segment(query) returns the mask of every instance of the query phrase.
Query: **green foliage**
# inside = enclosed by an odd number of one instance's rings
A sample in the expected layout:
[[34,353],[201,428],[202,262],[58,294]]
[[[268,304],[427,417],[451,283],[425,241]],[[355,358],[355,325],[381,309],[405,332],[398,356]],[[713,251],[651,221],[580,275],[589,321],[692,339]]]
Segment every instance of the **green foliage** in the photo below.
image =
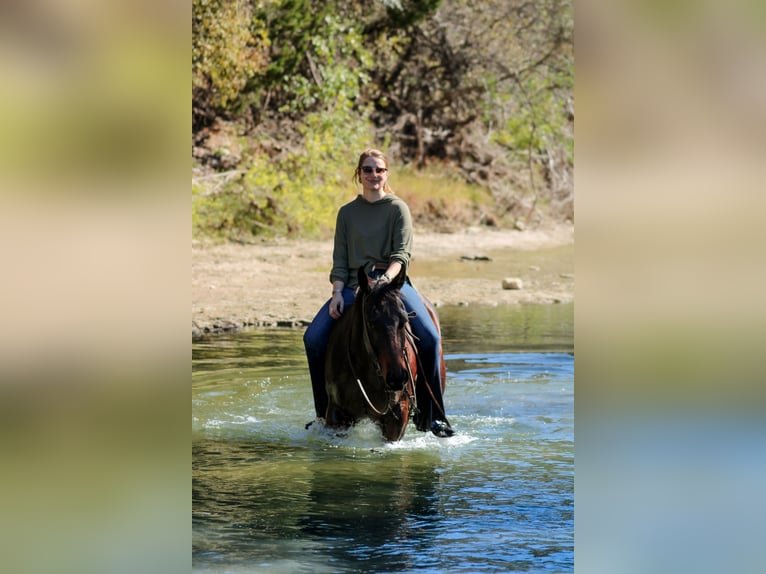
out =
[[351,180],[359,151],[370,145],[370,132],[368,123],[347,105],[340,101],[334,109],[308,115],[301,130],[303,137],[302,145],[296,151],[279,158],[271,158],[261,153],[255,154],[246,173],[222,187],[218,193],[205,194],[200,186],[193,193],[193,232],[195,236],[212,235],[243,240],[258,235],[287,235],[297,237],[320,237],[330,235],[334,228],[335,216],[341,204],[352,199],[355,194]]
[[266,23],[271,39],[270,62],[263,74],[249,85],[249,89],[254,92],[267,92],[280,113],[305,113],[332,104],[338,97],[353,103],[359,96],[361,87],[367,80],[367,71],[372,65],[370,54],[364,46],[359,25],[333,7],[332,3],[307,0],[283,0],[277,4],[267,7],[258,14]]
[[209,237],[228,239],[233,239],[252,234],[259,218],[263,218],[263,213],[256,196],[242,187],[241,179],[224,185],[219,189],[210,190],[209,186],[201,184],[192,184],[192,229],[194,238]]
[[516,16],[513,27],[518,28],[514,49],[506,51],[515,55],[507,59],[499,58],[495,67],[488,69],[482,119],[490,127],[490,141],[504,148],[512,165],[523,165],[528,177],[526,187],[544,202],[549,193],[540,184],[553,188],[571,180],[568,175],[573,169],[574,134],[573,129],[573,94],[574,82],[572,5],[562,0],[539,0],[539,10],[532,12],[524,10],[522,5],[512,9]]
[[567,150],[568,161],[573,162],[573,137],[569,129],[569,122],[561,99],[552,86],[546,83],[546,78],[536,76],[521,85],[520,97],[515,100],[510,115],[505,124],[492,134],[492,140],[525,157],[530,152],[535,153],[544,152],[556,145],[564,143]]
[[[357,154],[369,145],[390,151],[390,161],[403,165],[417,165],[420,171],[402,174],[403,193],[412,193],[413,214],[421,208],[447,218],[466,213],[528,213],[554,197],[563,206],[572,195],[573,143],[573,8],[571,0],[377,0],[368,4],[337,0],[193,0],[192,70],[194,156],[200,160],[199,177],[193,189],[193,233],[240,239],[265,234],[316,236],[331,232],[337,207],[352,196],[350,176]],[[461,181],[422,170],[428,166],[455,166],[454,173],[491,190],[491,194],[461,187]],[[232,126],[240,140],[230,146],[217,123]],[[435,180],[440,189],[418,193]],[[533,204],[522,202],[530,189],[534,192]]]
[[405,28],[415,24],[434,14],[443,1],[441,0],[383,0],[386,7],[388,17],[394,26],[400,28]]
[[[293,99],[282,106],[282,111],[303,111],[327,104],[339,98],[352,102],[360,96],[360,86],[367,81],[368,75],[365,70],[370,62],[370,55],[363,50],[359,32],[352,27],[345,26],[335,17],[329,15],[324,18],[328,35],[311,38],[310,50],[311,58],[309,64],[311,75],[294,74],[283,79],[284,84],[293,95]],[[360,62],[360,66],[352,65],[351,62]]]
[[267,52],[270,42],[267,31],[259,21],[253,18],[250,3],[226,0],[192,0],[192,87],[197,93],[195,100],[198,108],[212,108],[223,111],[230,102],[235,100],[251,78],[264,68],[267,62]]
[[264,6],[258,13],[260,18],[264,19],[268,28],[270,35],[274,40],[271,46],[269,67],[265,70],[265,78],[268,85],[274,85],[282,78],[297,73],[304,59],[312,38],[321,32],[319,25],[323,18],[328,13],[328,5],[313,7],[311,0],[283,0]]

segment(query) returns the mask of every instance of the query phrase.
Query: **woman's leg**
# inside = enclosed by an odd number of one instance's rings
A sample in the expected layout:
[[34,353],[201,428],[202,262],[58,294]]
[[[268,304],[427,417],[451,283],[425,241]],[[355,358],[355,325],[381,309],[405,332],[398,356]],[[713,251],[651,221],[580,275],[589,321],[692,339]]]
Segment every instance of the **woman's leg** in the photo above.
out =
[[324,417],[325,415],[328,401],[325,386],[324,370],[327,341],[333,321],[329,314],[329,300],[321,308],[305,331],[303,340],[307,358],[314,399],[316,417]]
[[[422,397],[427,397],[427,401],[419,400],[417,405],[421,412],[423,430],[430,428],[436,434],[446,436],[453,434],[446,420],[446,414],[441,389],[442,385],[440,368],[441,364],[441,339],[440,334],[419,294],[409,282],[405,282],[401,290],[402,299],[408,312],[414,312],[415,316],[410,321],[413,333],[418,339],[417,345],[427,385],[431,389],[422,389],[426,391],[418,395]],[[434,423],[440,420],[443,424],[437,424],[438,429],[434,430]]]
[[[334,321],[329,314],[330,299],[321,308],[305,331],[303,339],[309,368],[315,407],[317,417],[324,418],[326,414],[328,399],[325,386],[325,356],[329,337]],[[354,291],[347,288],[343,290],[345,310],[349,309],[354,300]]]

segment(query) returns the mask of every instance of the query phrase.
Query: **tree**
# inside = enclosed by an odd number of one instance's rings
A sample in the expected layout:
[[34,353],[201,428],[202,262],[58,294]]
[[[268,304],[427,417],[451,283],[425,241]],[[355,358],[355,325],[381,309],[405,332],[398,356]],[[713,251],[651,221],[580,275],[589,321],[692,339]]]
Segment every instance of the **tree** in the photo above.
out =
[[[412,161],[421,166],[436,159],[455,163],[468,179],[489,186],[505,210],[532,213],[541,197],[547,201],[558,195],[562,209],[571,211],[573,128],[573,23],[571,2],[563,0],[488,0],[478,3],[467,0],[446,0],[433,16],[408,27],[405,34],[369,36],[377,66],[371,73],[373,81],[367,93],[376,105],[372,116],[381,134],[391,134],[393,150],[402,161]],[[520,189],[532,191],[532,201],[520,201]]]
[[253,16],[253,4],[244,0],[192,0],[192,81],[193,127],[195,131],[211,123],[217,115],[225,115],[229,109],[229,104],[237,99],[249,81],[267,66],[267,53],[270,43],[266,30]]

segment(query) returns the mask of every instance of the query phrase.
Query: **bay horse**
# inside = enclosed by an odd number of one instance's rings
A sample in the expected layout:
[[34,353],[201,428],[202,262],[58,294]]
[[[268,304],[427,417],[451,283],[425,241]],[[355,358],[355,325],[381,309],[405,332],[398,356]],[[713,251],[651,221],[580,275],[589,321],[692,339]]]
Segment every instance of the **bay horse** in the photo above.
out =
[[[405,433],[410,417],[414,417],[419,430],[428,430],[418,423],[417,402],[431,399],[423,389],[428,389],[419,359],[407,312],[401,298],[400,289],[404,283],[406,274],[404,268],[389,284],[373,289],[373,282],[361,267],[358,272],[359,287],[354,303],[334,325],[329,338],[325,366],[326,389],[328,397],[325,424],[331,428],[346,429],[364,418],[370,419],[379,426],[385,439],[392,442],[400,440]],[[435,309],[427,300],[422,298],[436,327],[440,329]],[[446,368],[442,355],[440,367],[442,392],[446,381]]]

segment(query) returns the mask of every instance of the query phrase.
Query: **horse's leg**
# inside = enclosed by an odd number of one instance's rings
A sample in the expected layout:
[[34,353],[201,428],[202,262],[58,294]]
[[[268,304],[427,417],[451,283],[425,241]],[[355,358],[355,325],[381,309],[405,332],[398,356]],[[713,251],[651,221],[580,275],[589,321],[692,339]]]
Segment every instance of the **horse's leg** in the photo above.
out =
[[328,406],[325,419],[326,426],[336,429],[340,429],[347,430],[355,421],[333,401],[331,400]]
[[393,440],[400,440],[404,435],[406,431],[409,421],[409,405],[410,401],[406,396],[402,396],[398,402],[398,405],[400,413],[400,423],[398,427],[398,436]]

